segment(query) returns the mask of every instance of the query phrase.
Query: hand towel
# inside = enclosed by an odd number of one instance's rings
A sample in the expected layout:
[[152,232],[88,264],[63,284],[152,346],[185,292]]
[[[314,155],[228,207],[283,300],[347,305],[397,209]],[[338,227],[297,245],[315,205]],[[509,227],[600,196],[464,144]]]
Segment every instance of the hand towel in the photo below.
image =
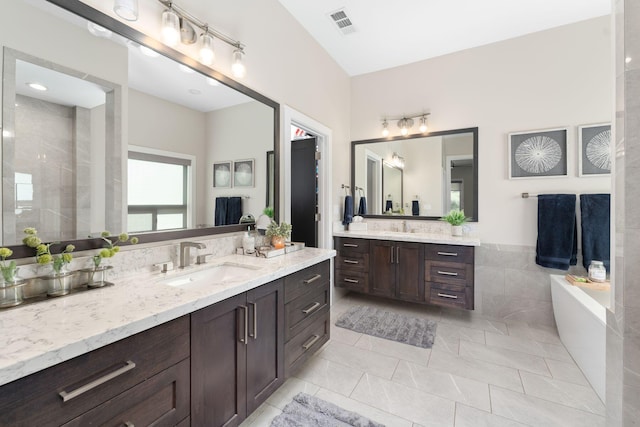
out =
[[576,196],[572,194],[543,194],[538,196],[538,235],[536,249],[536,263],[544,267],[568,270],[570,265],[575,265],[577,261],[577,247],[576,208]]
[[242,201],[241,197],[229,197],[227,212],[226,224],[231,225],[238,224],[242,216]]
[[592,260],[602,261],[608,273],[610,266],[610,194],[582,194],[580,198],[581,215],[582,245],[583,265],[587,270]]
[[366,215],[367,213],[366,198],[361,196],[359,202],[358,215]]
[[417,200],[413,200],[412,203],[412,215],[414,216],[418,216],[419,214],[420,209],[419,206],[419,201]]
[[391,200],[387,200],[385,206],[385,212],[392,211],[392,202]]
[[227,215],[228,203],[229,197],[216,197],[215,202],[215,209],[214,222],[215,226],[227,225]]
[[344,215],[343,219],[342,224],[346,226],[353,221],[354,211],[354,205],[353,198],[350,194],[345,197],[344,204]]

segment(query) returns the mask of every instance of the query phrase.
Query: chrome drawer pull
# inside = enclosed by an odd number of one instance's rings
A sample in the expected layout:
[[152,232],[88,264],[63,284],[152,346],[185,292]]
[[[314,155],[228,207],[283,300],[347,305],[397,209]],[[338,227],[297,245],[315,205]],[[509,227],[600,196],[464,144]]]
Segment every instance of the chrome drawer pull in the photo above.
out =
[[128,421],[124,423],[125,427],[135,427],[134,423],[133,423],[129,421]]
[[251,336],[254,340],[257,339],[257,304],[250,301],[249,305],[253,307],[253,332],[248,334],[250,338]]
[[441,271],[437,271],[437,273],[441,275],[452,276],[458,276],[458,273],[454,272]]
[[314,302],[311,306],[307,308],[302,310],[302,312],[306,315],[312,312],[322,305],[318,302]]
[[346,259],[345,258],[344,263],[351,264],[359,264],[359,261]]
[[439,293],[436,295],[439,297],[441,297],[453,299],[458,299],[458,296],[454,295]]
[[349,283],[355,283],[355,284],[359,283],[359,280],[347,278],[344,278],[343,281]]
[[243,305],[237,307],[243,311],[243,329],[241,329],[240,324],[240,315],[237,316],[237,330],[241,335],[237,338],[240,342],[246,345],[248,344],[248,307]]
[[359,245],[357,244],[343,243],[343,247],[357,248]]
[[307,342],[302,345],[302,347],[306,350],[307,350],[311,347],[317,342],[320,337],[321,336],[315,335],[313,335]]
[[135,368],[136,364],[132,361],[128,359],[125,366],[114,371],[101,377],[82,386],[70,392],[62,391],[59,394],[63,401],[63,402],[67,402],[109,381]]
[[303,281],[304,284],[308,284],[313,282],[321,278],[323,276],[320,274],[316,274],[316,275],[310,278]]
[[453,256],[457,257],[458,255],[458,253],[448,252],[441,252],[439,251],[438,250],[437,255],[446,256]]

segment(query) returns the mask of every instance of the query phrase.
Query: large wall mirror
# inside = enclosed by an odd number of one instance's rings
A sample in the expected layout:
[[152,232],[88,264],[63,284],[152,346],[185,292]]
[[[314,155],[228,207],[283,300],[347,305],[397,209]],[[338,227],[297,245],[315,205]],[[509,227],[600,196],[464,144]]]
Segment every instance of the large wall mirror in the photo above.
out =
[[462,209],[472,221],[478,221],[478,128],[467,128],[401,137],[352,141],[352,188],[356,207],[361,205],[360,198],[365,197],[366,210],[365,217],[402,217],[408,219],[438,219],[453,209]]
[[20,244],[25,226],[36,227],[45,241],[81,240],[104,231],[146,233],[141,241],[154,241],[240,230],[235,204],[233,215],[220,215],[218,200],[239,203],[243,215],[259,216],[267,205],[277,209],[278,132],[278,104],[76,0],[16,0],[0,16],[0,41],[2,57],[2,245]]

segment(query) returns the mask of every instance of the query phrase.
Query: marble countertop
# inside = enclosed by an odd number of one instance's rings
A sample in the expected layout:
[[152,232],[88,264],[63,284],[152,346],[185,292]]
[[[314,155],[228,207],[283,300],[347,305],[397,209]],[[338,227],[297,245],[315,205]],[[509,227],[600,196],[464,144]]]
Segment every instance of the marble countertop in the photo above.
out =
[[[117,280],[115,285],[12,309],[0,312],[0,386],[59,363],[195,311],[336,256],[334,250],[307,248],[305,249],[269,259],[240,255],[231,255],[211,260],[205,265],[164,273],[140,274]],[[224,263],[253,266],[252,277],[248,280],[228,281],[221,285],[172,287],[158,282],[174,277],[209,268]]]
[[450,245],[473,246],[480,246],[480,240],[478,237],[464,236],[459,237],[438,233],[402,232],[373,230],[371,231],[334,231],[333,235],[337,237],[344,237],[370,239],[399,241],[423,243],[445,244]]

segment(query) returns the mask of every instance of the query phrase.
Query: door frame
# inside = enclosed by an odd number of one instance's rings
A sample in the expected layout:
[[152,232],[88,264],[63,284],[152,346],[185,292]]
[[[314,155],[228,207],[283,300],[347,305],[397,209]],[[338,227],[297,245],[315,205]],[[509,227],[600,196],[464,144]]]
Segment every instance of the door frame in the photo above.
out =
[[473,159],[473,155],[466,154],[464,155],[450,155],[445,157],[445,173],[444,180],[445,188],[443,200],[443,215],[446,215],[450,211],[451,197],[451,175],[452,163],[456,160],[464,160]]
[[287,105],[282,105],[282,111],[281,128],[282,162],[280,169],[280,194],[285,196],[280,198],[280,209],[282,220],[291,223],[291,174],[285,171],[291,171],[291,126],[295,126],[316,136],[318,149],[321,153],[322,158],[318,162],[318,211],[322,217],[318,224],[318,248],[332,249],[333,245],[331,221],[331,173],[331,159],[332,133],[331,129],[311,118],[295,110]]

